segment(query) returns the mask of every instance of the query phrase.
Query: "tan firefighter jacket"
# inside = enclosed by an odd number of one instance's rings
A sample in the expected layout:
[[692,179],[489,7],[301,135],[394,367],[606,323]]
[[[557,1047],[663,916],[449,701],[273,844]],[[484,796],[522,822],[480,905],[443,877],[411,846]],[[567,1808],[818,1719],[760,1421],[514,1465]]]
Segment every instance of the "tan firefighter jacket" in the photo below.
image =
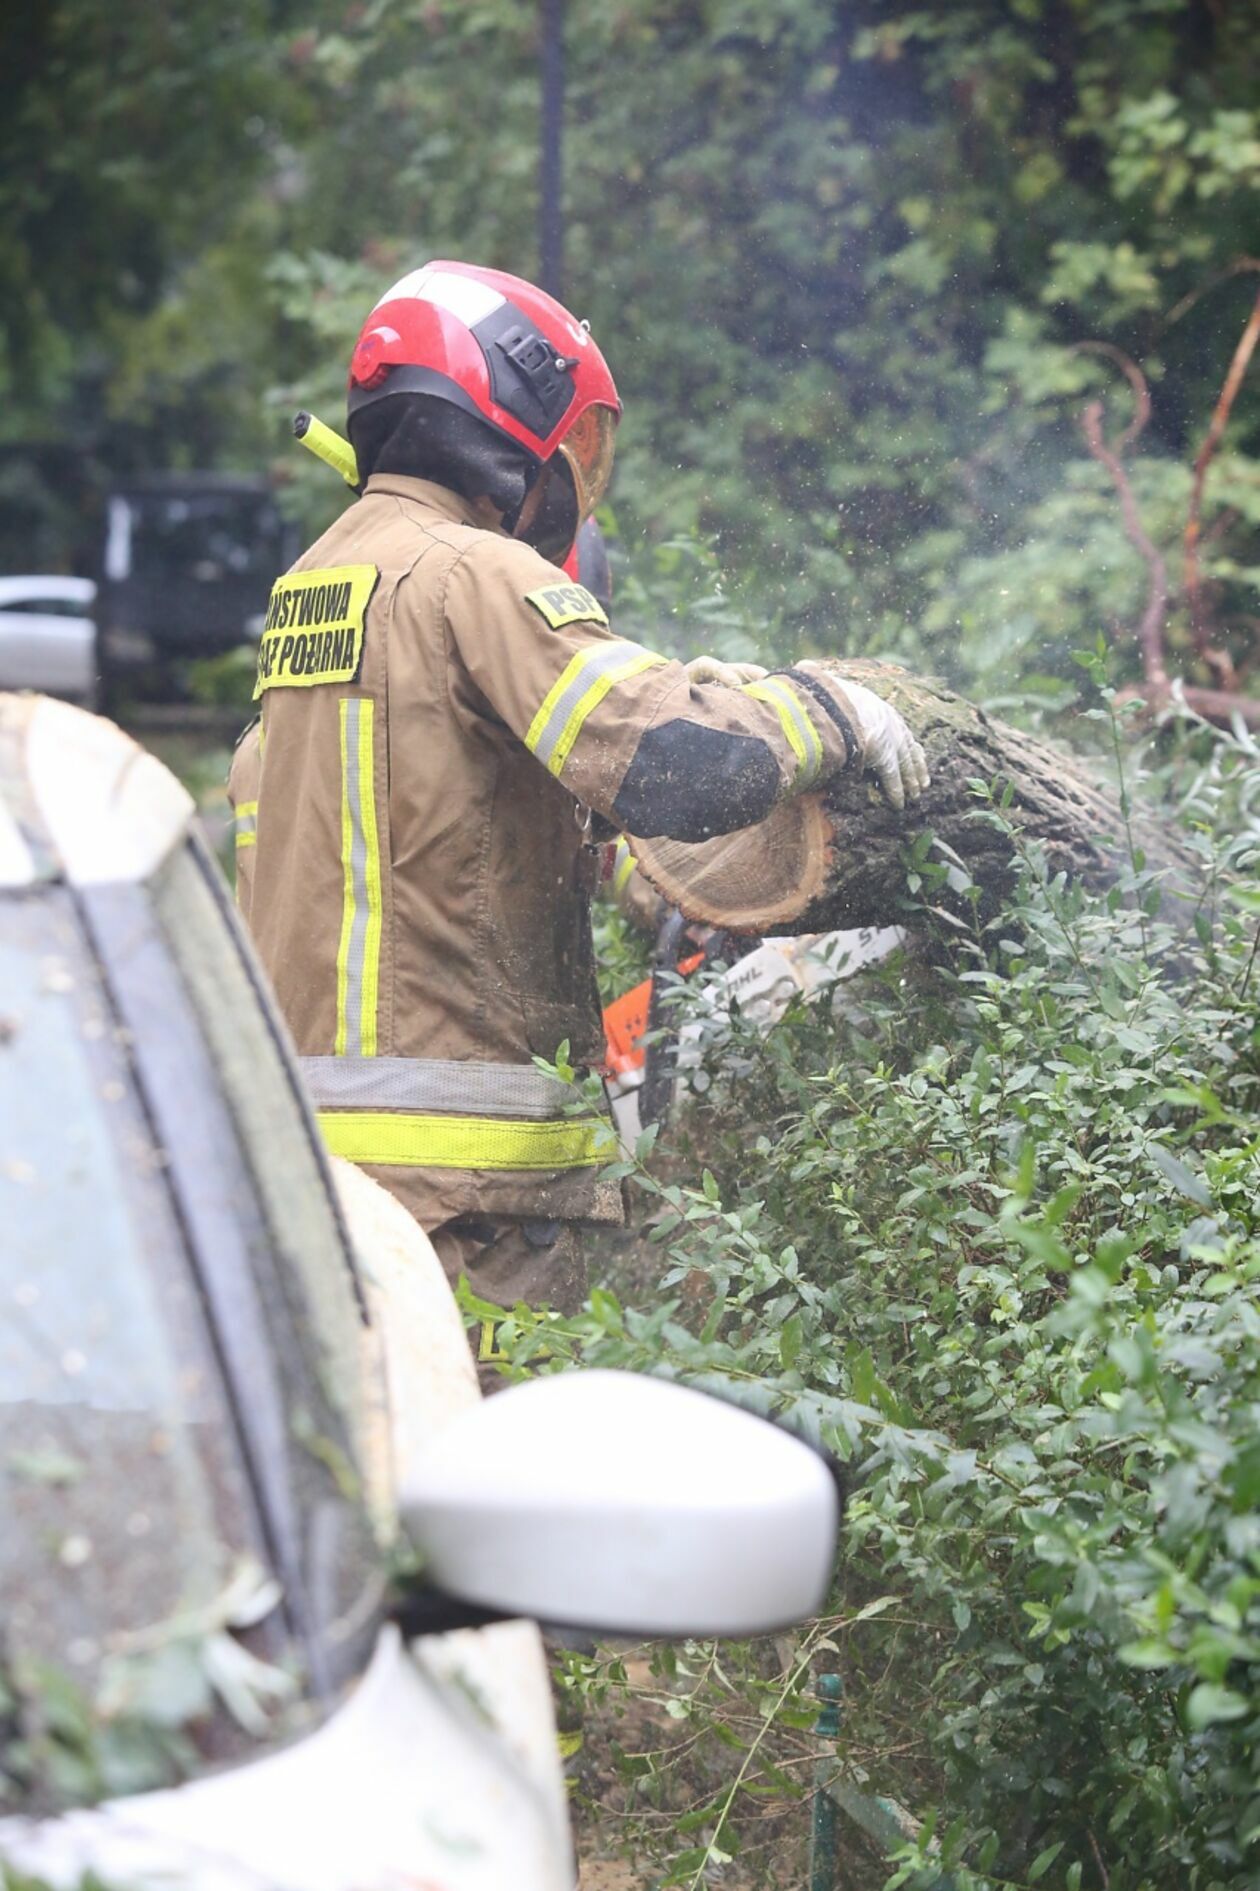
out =
[[232,770],[241,905],[292,1032],[329,1147],[375,1174],[429,1229],[464,1213],[563,1218],[621,1218],[615,1192],[596,1178],[613,1156],[602,1119],[572,1114],[571,1094],[533,1066],[568,1041],[573,1063],[598,1068],[603,1047],[587,902],[597,851],[588,841],[592,810],[626,832],[696,840],[760,820],[774,803],[854,761],[857,747],[840,693],[790,671],[741,690],[690,684],[684,668],[612,633],[595,599],[527,546],[476,523],[476,507],[423,480],[382,474],[274,588],[259,651],[260,727],[241,742]]

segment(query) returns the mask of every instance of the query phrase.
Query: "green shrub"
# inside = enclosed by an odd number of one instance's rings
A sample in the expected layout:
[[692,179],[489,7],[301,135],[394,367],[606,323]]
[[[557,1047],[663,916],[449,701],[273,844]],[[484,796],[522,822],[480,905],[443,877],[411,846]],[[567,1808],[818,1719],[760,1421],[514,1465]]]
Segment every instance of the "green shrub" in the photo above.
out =
[[239,646],[219,656],[199,660],[189,667],[189,690],[193,701],[207,707],[239,710],[244,720],[256,712],[252,694],[257,672],[257,650],[254,644]]
[[[804,1780],[810,1661],[843,1668],[847,1693],[840,1762],[921,1814],[934,1806],[936,1839],[960,1883],[1166,1891],[1260,1884],[1260,1233],[1259,896],[1245,883],[1260,856],[1260,771],[1250,742],[1204,736],[1158,764],[1205,859],[1200,905],[1167,913],[1139,855],[1101,899],[1068,888],[1025,850],[1019,892],[1001,919],[962,938],[917,949],[761,1035],[738,1021],[709,1051],[710,1090],[670,1133],[670,1161],[636,1165],[659,1258],[650,1291],[597,1295],[580,1321],[515,1315],[514,1361],[609,1363],[682,1375],[770,1405],[841,1454],[854,1480],[833,1615],[789,1648],[683,1652],[684,1679],[656,1670],[691,1743],[685,1769],[668,1745],[629,1766],[624,1831],[676,1883],[701,1885]],[[568,1662],[568,1688],[625,1696],[624,1663]],[[978,786],[976,818],[1004,822],[1000,795]]]

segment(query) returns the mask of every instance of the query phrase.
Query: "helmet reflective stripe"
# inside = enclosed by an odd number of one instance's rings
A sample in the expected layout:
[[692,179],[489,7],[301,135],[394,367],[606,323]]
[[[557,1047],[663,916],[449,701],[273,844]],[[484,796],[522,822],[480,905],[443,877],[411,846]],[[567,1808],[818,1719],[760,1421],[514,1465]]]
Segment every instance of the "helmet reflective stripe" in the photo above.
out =
[[[588,330],[551,296],[515,275],[445,259],[433,259],[394,282],[366,320],[353,349],[348,378],[348,409],[352,425],[361,409],[383,398],[421,394],[465,410],[540,466],[560,454],[553,472],[573,486],[578,519],[588,515],[603,494],[611,467],[615,422],[622,409],[608,364]],[[502,510],[515,513],[520,497]]]
[[446,310],[470,328],[505,304],[505,297],[487,284],[470,277],[433,269],[426,265],[401,279],[375,304],[376,309],[392,301],[408,298],[421,299]]

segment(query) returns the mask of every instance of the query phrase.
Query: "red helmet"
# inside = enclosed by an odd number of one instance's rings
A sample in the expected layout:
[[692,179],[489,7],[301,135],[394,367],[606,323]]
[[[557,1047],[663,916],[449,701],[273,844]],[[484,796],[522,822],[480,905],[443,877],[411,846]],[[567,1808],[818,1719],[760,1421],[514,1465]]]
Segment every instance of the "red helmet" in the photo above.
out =
[[433,261],[403,277],[377,302],[359,335],[350,366],[348,408],[351,417],[366,404],[397,393],[420,393],[447,400],[519,446],[541,466],[559,451],[572,473],[580,519],[588,518],[606,490],[612,467],[615,428],[622,409],[610,371],[586,324],[577,321],[551,296],[513,275],[458,262]]

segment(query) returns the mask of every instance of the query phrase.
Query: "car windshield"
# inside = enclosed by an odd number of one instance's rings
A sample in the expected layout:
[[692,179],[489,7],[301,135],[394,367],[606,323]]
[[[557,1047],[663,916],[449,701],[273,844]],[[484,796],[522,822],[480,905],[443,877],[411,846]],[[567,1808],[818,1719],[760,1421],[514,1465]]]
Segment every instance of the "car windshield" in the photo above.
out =
[[236,1450],[234,1429],[165,1178],[164,1159],[137,1095],[125,1043],[67,892],[48,887],[4,899],[0,960],[0,1405],[0,1666],[29,1673],[33,1664],[56,1663],[70,1682],[91,1691],[108,1663],[152,1645],[156,1626],[190,1616],[213,1622],[218,1602],[261,1553],[255,1512]]
[[28,615],[46,615],[87,619],[91,614],[91,603],[75,596],[39,594],[6,599],[0,593],[0,612]]
[[[289,1057],[211,861],[185,842],[147,883],[77,889],[47,883],[0,898],[0,1718],[0,1798],[9,1775],[26,1807],[85,1800],[173,1779],[203,1756],[229,1758],[329,1707],[362,1667],[379,1621],[384,1577],[358,1485],[363,1322],[330,1176]],[[39,1723],[50,1688],[72,1711],[93,1758],[30,1744],[27,1722]],[[16,1748],[6,1717],[18,1701]]]
[[127,1025],[175,1195],[181,1206],[263,1509],[277,1573],[303,1643],[307,1673],[316,1695],[325,1695],[356,1672],[381,1603],[381,1571],[366,1517],[357,1463],[362,1439],[363,1314],[325,1157],[281,1031],[234,917],[221,875],[199,845],[191,840],[174,850],[146,887],[88,890],[83,898],[111,990]]

